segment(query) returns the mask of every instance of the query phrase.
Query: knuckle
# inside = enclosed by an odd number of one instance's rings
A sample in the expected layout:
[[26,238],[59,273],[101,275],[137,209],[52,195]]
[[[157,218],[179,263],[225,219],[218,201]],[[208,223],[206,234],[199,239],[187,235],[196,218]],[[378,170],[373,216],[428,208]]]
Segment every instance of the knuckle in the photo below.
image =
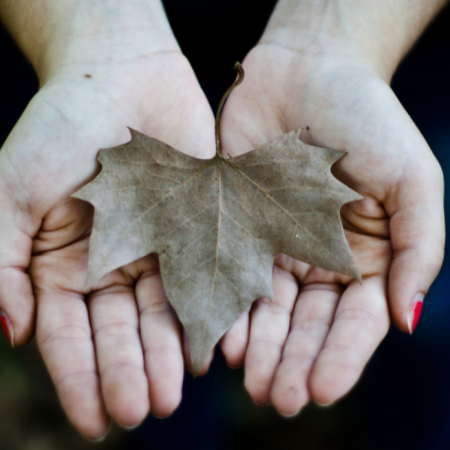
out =
[[112,376],[116,376],[119,370],[128,372],[129,371],[135,371],[141,373],[143,369],[141,365],[137,363],[133,363],[129,361],[115,361],[117,362],[112,362],[103,366],[100,371],[100,375],[103,376],[109,372],[112,372]]
[[326,330],[330,328],[331,324],[331,319],[327,320],[323,318],[319,317],[311,316],[307,317],[293,323],[290,329],[297,331],[307,331]]
[[123,322],[116,322],[112,323],[105,324],[99,327],[95,331],[95,336],[100,337],[107,336],[105,337],[118,336],[134,336],[137,332],[136,328],[130,324]]
[[168,313],[173,313],[173,309],[169,302],[164,300],[162,301],[155,301],[148,304],[141,308],[141,315],[150,315]]
[[145,354],[153,355],[153,354],[157,353],[168,354],[172,354],[177,356],[181,354],[181,349],[180,345],[165,343],[167,344],[159,344],[153,343],[151,344],[147,344],[144,346],[144,350]]
[[366,360],[365,355],[361,353],[358,349],[353,346],[349,344],[343,343],[326,343],[323,348],[335,354],[341,353],[347,356],[339,358],[339,366],[345,366],[354,368],[356,366],[362,361]]
[[374,326],[378,328],[385,328],[384,320],[382,320],[376,312],[369,311],[365,309],[361,308],[354,308],[347,308],[341,311],[336,313],[336,319],[356,322],[360,322],[364,323],[369,326]]
[[291,308],[281,302],[274,301],[267,298],[261,298],[254,302],[253,309],[253,313],[257,311],[263,311],[265,310],[271,314],[277,315],[281,314],[282,315],[291,314]]
[[81,384],[80,379],[98,378],[97,374],[89,370],[77,370],[63,375],[55,379],[54,383],[58,390],[62,389],[64,385],[72,383],[77,384]]
[[40,333],[38,329],[37,338],[39,346],[44,346],[42,345],[48,344],[56,340],[91,340],[91,333],[89,329],[79,325],[67,324],[58,327],[46,333],[41,332]]
[[312,367],[313,364],[315,360],[315,355],[302,355],[295,353],[292,353],[294,352],[283,355],[282,359],[284,363],[288,362],[292,362],[292,363],[297,369],[300,368],[304,367],[308,368]]

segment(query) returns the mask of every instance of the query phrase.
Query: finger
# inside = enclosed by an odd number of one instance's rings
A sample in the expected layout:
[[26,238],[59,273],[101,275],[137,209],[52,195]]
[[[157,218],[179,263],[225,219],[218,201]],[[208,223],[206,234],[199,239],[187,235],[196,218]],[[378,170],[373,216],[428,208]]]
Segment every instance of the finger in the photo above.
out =
[[150,408],[147,378],[144,369],[144,358],[138,330],[138,314],[133,287],[114,286],[92,293],[89,297],[89,306],[92,328],[95,338],[95,343],[98,367],[102,392],[107,411],[122,427],[133,427],[139,424],[147,415]]
[[4,267],[0,269],[0,321],[4,332],[9,342],[12,347],[20,346],[26,344],[33,337],[35,313],[35,302],[28,274],[21,267]]
[[391,216],[390,223],[391,237],[394,255],[389,274],[389,284],[388,289],[391,311],[393,320],[400,329],[412,333],[420,315],[423,299],[441,267],[444,253],[445,233],[443,202],[443,182],[442,171],[436,161],[422,161],[418,160],[418,172],[404,181],[388,204],[388,212]]
[[271,398],[274,406],[282,415],[291,416],[299,412],[301,408],[309,402],[310,398],[308,383],[311,369],[322,347],[330,328],[341,293],[341,289],[336,286],[327,288],[327,284],[322,286],[309,286],[301,292],[297,300],[291,323],[291,327],[279,367],[277,369],[271,392]]
[[184,371],[184,364],[181,331],[181,326],[164,292],[161,276],[158,271],[144,273],[140,278],[136,286],[136,293],[139,309],[142,342],[145,354],[145,366],[148,379],[152,414],[158,417],[167,417],[177,408],[181,400]]
[[7,222],[8,212],[2,209],[0,220],[0,319],[2,327],[12,347],[26,344],[32,336],[34,331],[35,309],[35,302],[29,275],[25,272],[29,265],[32,246],[32,240],[26,233],[16,226]]
[[50,375],[54,383],[63,408],[74,427],[84,436],[91,439],[97,439],[104,436],[108,431],[110,422],[102,400],[88,315],[83,296],[69,291],[59,291],[37,292],[37,325],[36,329],[37,341],[39,348]]
[[222,351],[226,359],[228,365],[232,368],[238,368],[243,365],[249,337],[249,315],[250,307],[242,313],[222,338],[220,343]]
[[345,290],[339,302],[331,329],[315,363],[310,378],[310,389],[312,398],[322,404],[328,404],[341,397],[349,391],[357,381],[360,376],[365,365],[389,329],[389,314],[386,299],[386,278],[381,276],[376,276],[363,280],[362,284],[355,282]]
[[267,405],[270,400],[270,389],[275,370],[280,360],[282,352],[289,330],[291,314],[298,291],[298,285],[294,275],[274,265],[273,274],[273,287],[274,293],[272,301],[262,298],[256,301],[253,306],[250,317],[250,336],[245,361],[245,374],[244,385],[255,403],[259,405]]

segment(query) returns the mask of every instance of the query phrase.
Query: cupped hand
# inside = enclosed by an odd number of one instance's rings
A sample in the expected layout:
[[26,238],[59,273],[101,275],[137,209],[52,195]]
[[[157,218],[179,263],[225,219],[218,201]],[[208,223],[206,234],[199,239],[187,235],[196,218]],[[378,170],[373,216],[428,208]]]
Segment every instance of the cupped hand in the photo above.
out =
[[82,60],[62,66],[50,76],[30,103],[0,152],[0,307],[8,324],[13,345],[23,345],[32,336],[36,301],[37,309],[36,333],[38,345],[56,387],[63,407],[74,426],[86,437],[96,439],[107,433],[111,417],[124,427],[138,425],[149,411],[160,417],[169,415],[179,404],[184,370],[181,329],[164,293],[156,258],[148,256],[111,273],[89,292],[84,291],[87,267],[89,240],[93,217],[93,206],[69,196],[96,175],[100,169],[96,157],[99,149],[123,144],[130,139],[128,126],[162,140],[193,156],[208,158],[214,154],[214,118],[189,64],[178,50],[135,55],[131,50],[120,60],[98,58],[91,62]]
[[341,210],[342,221],[353,256],[362,275],[362,283],[343,275],[329,272],[282,255],[276,258],[273,273],[274,297],[272,301],[263,298],[254,303],[250,311],[244,313],[222,339],[222,349],[230,366],[237,367],[245,363],[245,386],[255,402],[262,405],[272,402],[280,413],[288,416],[296,413],[311,399],[322,404],[333,402],[348,392],[360,377],[365,365],[387,332],[391,318],[400,330],[412,332],[418,318],[424,297],[441,266],[444,246],[443,179],[441,170],[426,142],[387,84],[372,67],[351,59],[328,54],[308,54],[270,44],[262,44],[252,50],[243,63],[247,79],[231,94],[224,111],[221,124],[223,154],[233,156],[249,151],[278,136],[302,127],[301,139],[310,144],[348,152],[331,170],[336,177],[362,195],[365,199],[347,204]]

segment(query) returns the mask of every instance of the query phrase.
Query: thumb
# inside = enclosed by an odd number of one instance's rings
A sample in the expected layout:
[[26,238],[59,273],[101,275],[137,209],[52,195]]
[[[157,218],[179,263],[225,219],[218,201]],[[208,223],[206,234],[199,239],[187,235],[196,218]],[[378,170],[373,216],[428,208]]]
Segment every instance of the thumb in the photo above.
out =
[[33,224],[28,212],[13,204],[11,199],[12,195],[3,187],[0,187],[0,324],[11,346],[20,346],[28,342],[34,334],[35,302],[30,278],[27,272],[32,249]]
[[445,230],[443,200],[443,176],[441,168],[429,149],[421,158],[414,161],[414,168],[409,169],[404,175],[403,179],[388,199],[386,206],[387,212],[390,217],[390,230],[394,256],[389,273],[388,292],[392,318],[397,327],[403,331],[413,332],[419,319],[422,308],[424,296],[439,272],[443,261],[445,238]]

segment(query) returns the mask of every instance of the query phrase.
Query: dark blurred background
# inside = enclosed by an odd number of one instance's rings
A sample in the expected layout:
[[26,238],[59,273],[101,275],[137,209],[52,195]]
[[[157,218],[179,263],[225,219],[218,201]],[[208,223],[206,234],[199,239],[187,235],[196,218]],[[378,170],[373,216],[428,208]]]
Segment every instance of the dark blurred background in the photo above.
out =
[[[21,349],[11,350],[4,339],[0,339],[0,450],[154,449],[239,450],[255,447],[259,449],[352,450],[450,450],[450,260],[447,256],[441,272],[428,294],[420,323],[413,336],[405,335],[392,328],[372,359],[355,389],[342,400],[329,407],[310,405],[295,419],[282,419],[270,407],[260,408],[253,404],[243,389],[243,372],[227,368],[218,351],[209,374],[195,381],[187,374],[182,405],[169,419],[160,420],[149,417],[137,430],[125,431],[116,427],[102,444],[92,444],[79,437],[65,419],[45,369],[33,343]],[[214,109],[222,94],[236,77],[232,68],[256,43],[275,4],[274,0],[228,0],[220,3],[206,0],[165,0],[165,6],[175,33]],[[447,180],[450,174],[450,10],[448,6],[431,26],[399,68],[392,85],[399,98],[427,140],[441,164]],[[0,54],[2,65],[0,72],[0,144],[4,141],[39,86],[32,69],[5,31],[0,28]],[[446,188],[446,212],[450,206]]]

